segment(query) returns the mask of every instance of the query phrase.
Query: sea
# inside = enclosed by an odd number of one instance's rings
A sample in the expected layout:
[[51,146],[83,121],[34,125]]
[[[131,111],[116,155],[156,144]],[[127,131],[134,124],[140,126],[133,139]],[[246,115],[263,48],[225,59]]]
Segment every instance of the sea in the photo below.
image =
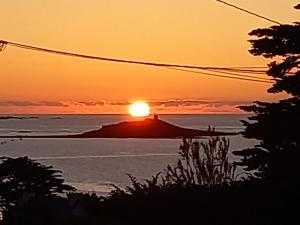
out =
[[[78,191],[87,192],[94,192],[105,195],[113,189],[113,184],[123,188],[131,184],[127,174],[135,176],[141,182],[150,177],[165,169],[169,165],[174,165],[180,157],[178,153],[180,144],[182,143],[182,139],[119,139],[113,138],[79,139],[44,138],[0,138],[0,156],[15,157],[27,156],[32,159],[44,165],[49,165],[58,170],[62,171],[62,176],[65,182],[75,187]],[[118,123],[124,121],[138,120],[127,115],[0,115],[0,136],[13,136],[20,135],[24,136],[47,135],[77,134],[91,130],[98,129],[103,125]],[[243,131],[244,127],[240,121],[246,119],[249,115],[212,114],[188,115],[159,115],[160,119],[181,127],[207,130],[208,126],[214,127],[216,131],[237,132]],[[232,151],[247,148],[255,145],[258,141],[246,139],[241,135],[229,136],[230,144],[230,153],[229,158],[233,161],[240,160],[231,154]],[[198,141],[208,141],[204,137]],[[241,168],[238,172],[242,173]]]

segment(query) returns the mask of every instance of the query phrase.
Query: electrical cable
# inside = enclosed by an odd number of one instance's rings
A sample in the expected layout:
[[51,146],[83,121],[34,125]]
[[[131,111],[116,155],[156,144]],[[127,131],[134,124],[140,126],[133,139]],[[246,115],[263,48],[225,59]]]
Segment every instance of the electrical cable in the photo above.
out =
[[[8,41],[0,40],[0,50],[4,50],[7,44],[8,45],[19,48],[35,51],[43,52],[47,53],[67,56],[84,58],[89,59],[122,63],[143,65],[150,66],[170,68],[175,69],[181,69],[181,71],[197,73],[204,74],[211,76],[241,80],[257,82],[272,83],[269,79],[251,76],[249,75],[237,74],[240,73],[261,74],[265,74],[267,72],[260,69],[264,67],[208,67],[191,65],[175,64],[159,63],[155,62],[139,61],[125,59],[111,58],[99,56],[95,56],[68,52],[39,47],[17,43]],[[204,73],[200,71],[193,71],[190,69],[199,70],[210,70],[214,72],[218,72],[219,74]],[[234,77],[238,75],[240,77]]]
[[167,68],[179,71],[193,73],[205,75],[210,76],[225,78],[239,80],[255,82],[267,83],[271,84],[274,83],[270,80],[263,80],[247,78],[238,77],[230,76],[219,74],[214,74],[200,71],[196,71],[187,69],[175,68],[169,67]]
[[218,2],[228,6],[236,9],[240,11],[242,11],[246,13],[254,16],[267,21],[280,25],[282,25],[281,23],[275,20],[271,19],[259,14],[248,10],[235,5],[221,0],[215,0]]

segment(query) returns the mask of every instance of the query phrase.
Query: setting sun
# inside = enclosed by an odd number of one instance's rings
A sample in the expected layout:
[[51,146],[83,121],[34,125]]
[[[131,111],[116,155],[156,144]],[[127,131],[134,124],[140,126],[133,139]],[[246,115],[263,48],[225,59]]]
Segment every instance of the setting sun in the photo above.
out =
[[129,114],[134,117],[144,117],[149,115],[150,113],[150,109],[149,105],[145,102],[139,101],[137,101],[133,103],[129,106]]

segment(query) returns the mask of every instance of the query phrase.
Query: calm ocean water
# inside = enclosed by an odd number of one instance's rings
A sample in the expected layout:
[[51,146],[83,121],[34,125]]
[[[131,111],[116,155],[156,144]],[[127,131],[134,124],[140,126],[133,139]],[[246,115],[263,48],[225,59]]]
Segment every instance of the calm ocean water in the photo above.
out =
[[[108,193],[111,189],[111,184],[115,184],[121,186],[129,185],[129,180],[126,174],[131,174],[142,180],[149,177],[166,168],[167,164],[174,164],[178,158],[178,151],[181,139],[22,139],[2,138],[0,141],[0,148],[1,156],[8,156],[12,157],[27,156],[38,161],[43,164],[51,165],[56,169],[62,170],[64,180],[82,191],[93,191],[101,193]],[[129,116],[123,115],[37,115],[36,118],[31,118],[27,115],[17,115],[25,119],[0,119],[0,136],[9,135],[41,135],[64,134],[73,134],[100,128],[102,125],[132,120]],[[247,115],[161,115],[160,119],[186,128],[207,129],[208,125],[213,126],[219,131],[240,131],[244,129],[239,120],[247,118]],[[256,141],[245,139],[240,135],[230,137],[231,150],[235,150],[255,145]]]

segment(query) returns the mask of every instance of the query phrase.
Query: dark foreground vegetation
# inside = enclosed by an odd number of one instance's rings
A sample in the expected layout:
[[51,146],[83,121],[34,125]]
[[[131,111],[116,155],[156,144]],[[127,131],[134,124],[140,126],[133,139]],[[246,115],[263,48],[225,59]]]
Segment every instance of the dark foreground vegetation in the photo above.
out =
[[[229,144],[227,139],[213,137],[208,142],[200,143],[185,139],[180,148],[180,158],[176,166],[168,166],[166,170],[141,183],[131,176],[132,185],[125,190],[116,187],[109,197],[103,197],[92,194],[77,193],[69,186],[64,184],[59,172],[50,167],[43,166],[27,158],[10,159],[2,157],[0,165],[0,201],[4,214],[3,224],[12,225],[18,224],[35,225],[45,224],[49,225],[68,224],[76,225],[90,224],[125,225],[134,224],[165,225],[169,224],[240,225],[281,224],[285,225],[294,224],[300,224],[298,212],[300,197],[299,163],[300,157],[300,50],[300,23],[295,23],[291,25],[279,25],[264,29],[258,29],[251,32],[257,39],[250,41],[252,45],[251,53],[269,58],[276,57],[277,60],[269,65],[268,75],[274,79],[274,85],[267,91],[271,93],[285,92],[289,94],[289,98],[272,103],[258,102],[251,106],[242,106],[243,110],[254,113],[248,120],[243,122],[246,128],[243,134],[246,138],[255,138],[261,142],[253,148],[236,151],[235,154],[242,157],[239,162],[232,163],[228,161]],[[236,176],[236,166],[242,166],[246,172],[240,176]]]
[[240,177],[236,175],[236,164],[228,162],[229,141],[224,138],[214,137],[203,143],[184,139],[179,151],[180,157],[176,165],[170,166],[160,173],[141,183],[136,180],[133,176],[129,175],[132,184],[125,189],[117,187],[106,197],[85,193],[78,193],[71,187],[64,184],[59,172],[49,167],[44,166],[25,157],[15,159],[3,158],[0,165],[1,177],[0,189],[1,205],[4,211],[4,219],[3,224],[12,225],[30,224],[34,225],[81,224],[107,224],[115,225],[144,224],[148,225],[157,224],[238,224],[298,224],[298,210],[296,206],[299,202],[299,185],[294,179],[284,180],[260,179],[244,174]]

